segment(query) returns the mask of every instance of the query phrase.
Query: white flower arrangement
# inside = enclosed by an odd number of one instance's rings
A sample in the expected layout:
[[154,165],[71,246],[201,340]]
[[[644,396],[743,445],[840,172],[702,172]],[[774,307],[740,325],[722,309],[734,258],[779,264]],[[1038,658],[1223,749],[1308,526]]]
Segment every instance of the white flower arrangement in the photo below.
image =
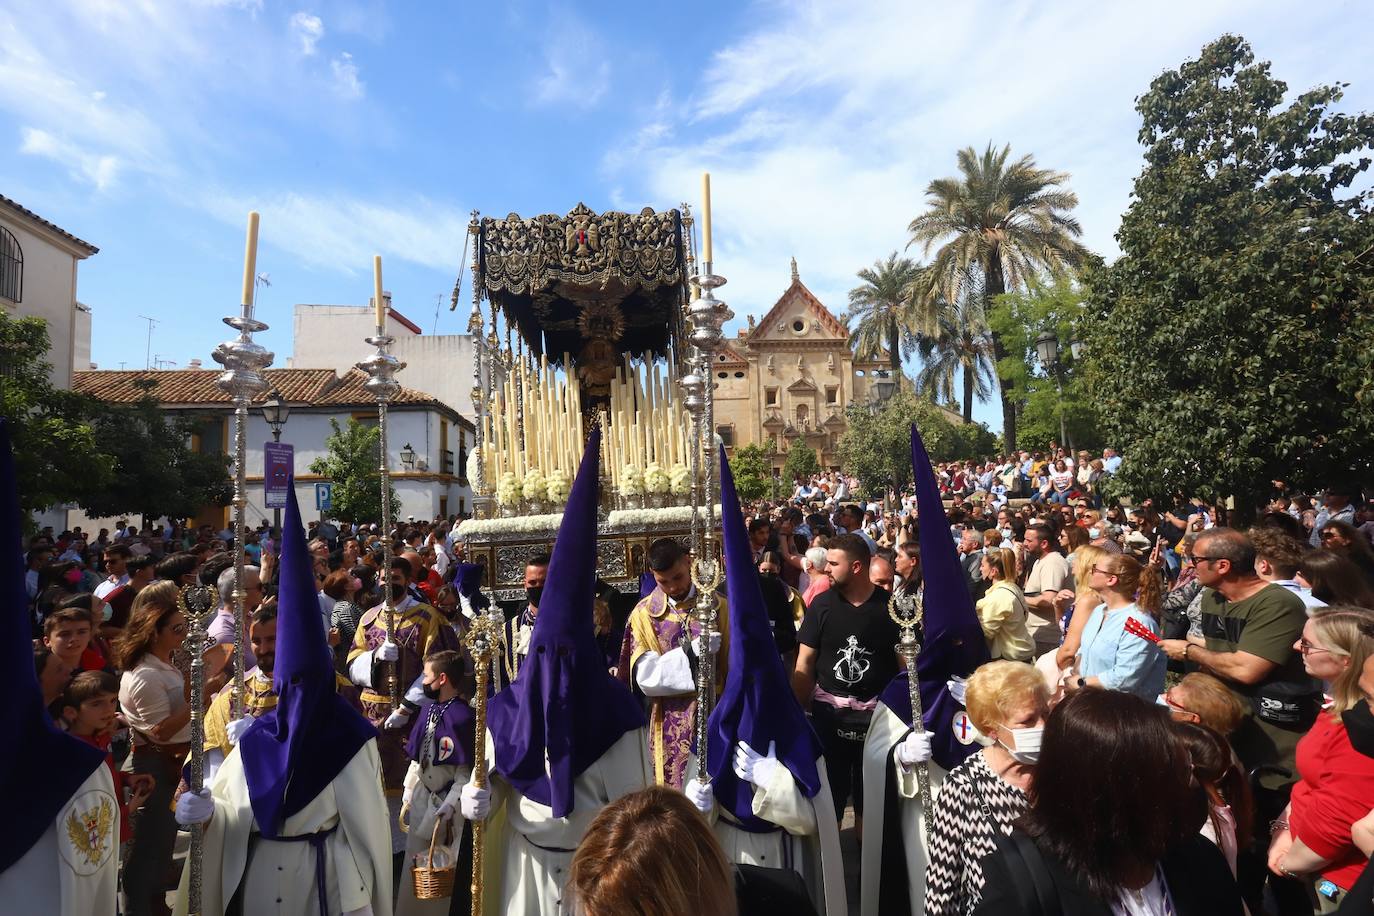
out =
[[690,493],[692,480],[690,471],[685,464],[680,462],[673,465],[669,472],[670,490],[673,494],[681,496]]
[[[693,509],[689,506],[674,506],[661,508],[629,509],[614,510],[607,516],[607,529],[614,530],[619,528],[680,527],[690,524]],[[720,507],[716,506],[716,518],[719,519]]]
[[477,449],[473,449],[469,454],[467,459],[466,472],[467,479],[475,483],[478,478],[478,465],[479,453]]
[[550,472],[545,481],[547,496],[550,501],[558,505],[566,504],[570,491],[571,482],[567,473],[561,469],[557,468]]
[[496,486],[496,498],[499,505],[504,506],[515,506],[519,501],[521,489],[519,480],[513,472],[507,471],[501,477]]
[[664,494],[669,493],[670,479],[668,473],[655,461],[648,464],[644,471],[643,480],[645,493]]
[[537,468],[530,468],[525,474],[522,485],[522,494],[526,500],[542,502],[546,497],[547,491],[545,478],[541,470]]
[[639,469],[632,464],[627,464],[622,472],[619,490],[621,496],[638,496],[644,493],[644,479]]
[[475,519],[471,518],[464,520],[459,526],[457,533],[460,538],[479,539],[517,535],[556,534],[562,519],[562,513],[543,514],[504,518]]

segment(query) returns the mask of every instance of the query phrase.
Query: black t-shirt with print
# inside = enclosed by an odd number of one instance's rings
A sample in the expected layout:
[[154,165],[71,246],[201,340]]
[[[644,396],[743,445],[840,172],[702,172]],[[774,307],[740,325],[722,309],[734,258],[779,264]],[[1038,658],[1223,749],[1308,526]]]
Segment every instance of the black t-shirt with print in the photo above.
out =
[[868,700],[878,695],[899,671],[895,647],[900,640],[900,630],[888,613],[889,592],[878,587],[862,605],[855,606],[846,601],[837,588],[831,588],[815,597],[807,611],[797,637],[798,643],[817,649],[816,672],[819,686],[832,695]]

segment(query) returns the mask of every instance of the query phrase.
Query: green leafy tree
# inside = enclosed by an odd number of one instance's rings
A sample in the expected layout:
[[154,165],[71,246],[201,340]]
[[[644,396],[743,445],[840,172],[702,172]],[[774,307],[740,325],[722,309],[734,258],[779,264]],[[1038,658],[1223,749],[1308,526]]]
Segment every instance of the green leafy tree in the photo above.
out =
[[[311,463],[310,471],[332,482],[332,514],[342,520],[354,522],[380,521],[382,514],[380,473],[378,469],[380,430],[374,425],[366,425],[351,417],[346,427],[341,427],[337,420],[331,419],[331,434],[326,440],[327,454]],[[400,516],[400,501],[392,487],[391,499],[394,516]]]
[[101,450],[90,418],[99,405],[80,395],[54,388],[48,379],[51,367],[46,358],[50,343],[45,320],[32,317],[13,319],[0,311],[0,413],[12,426],[20,506],[26,513],[43,510],[57,504],[75,502],[92,493],[98,493],[112,481],[112,461]]
[[985,424],[969,422],[951,426],[953,441],[952,451],[949,457],[953,459],[987,459],[1000,453],[999,438]]
[[93,517],[138,514],[151,518],[166,517],[181,519],[192,517],[208,506],[225,506],[232,498],[228,456],[221,453],[200,453],[191,447],[193,437],[201,430],[202,418],[168,415],[150,395],[131,405],[97,405],[91,422],[101,448],[112,462],[112,478],[100,489],[89,489],[77,499],[84,510]]
[[897,390],[875,414],[865,405],[851,405],[847,411],[848,427],[838,442],[838,456],[841,468],[847,473],[858,477],[866,492],[879,496],[888,486],[905,487],[911,480],[910,426],[915,423],[933,461],[951,460],[956,456],[960,443],[953,426],[931,402],[904,388]]
[[1242,38],[1227,34],[1203,48],[1199,56],[1157,77],[1137,102],[1146,161],[1117,235],[1123,256],[1089,279],[1089,386],[1100,405],[1104,432],[1126,457],[1119,484],[1134,495],[1164,497],[1175,491],[1215,498],[1233,495],[1243,513],[1264,499],[1273,478],[1311,489],[1334,479],[1369,476],[1374,419],[1374,231],[1366,172],[1374,145],[1374,116],[1335,111],[1343,88],[1328,84],[1292,96]]
[[[1020,288],[1043,273],[1058,274],[1079,266],[1087,253],[1077,240],[1082,228],[1069,212],[1077,206],[1077,196],[1065,188],[1069,174],[1040,168],[1029,154],[1009,163],[1010,145],[996,151],[990,143],[981,157],[971,146],[957,153],[960,176],[932,180],[926,191],[929,208],[910,223],[911,245],[921,245],[926,253],[938,246],[920,295],[927,300],[939,295],[955,301],[959,284],[977,275],[986,302],[1011,289]],[[1009,449],[1016,448],[1016,402],[1007,379],[999,378],[1003,412],[1003,435]],[[993,330],[991,341],[994,355],[999,363],[1007,355],[999,334]]]
[[961,382],[962,414],[965,423],[971,423],[974,399],[984,400],[991,396],[996,378],[994,356],[990,331],[984,315],[985,303],[981,288],[981,278],[975,274],[958,284],[953,301],[937,295],[933,303],[933,332],[918,339],[917,349],[922,359],[922,367],[917,376],[918,387],[937,401],[955,401],[956,378]]
[[861,269],[857,275],[863,284],[848,291],[849,306],[844,318],[856,356],[862,359],[873,359],[885,350],[893,376],[900,379],[903,356],[903,342],[911,339],[918,322],[912,293],[913,285],[921,273],[921,269],[912,259],[900,257],[896,251],[885,260],[877,260],[872,267]]
[[[1072,355],[1071,341],[1082,338],[1086,312],[1083,290],[1066,276],[1047,284],[1032,284],[1029,288],[997,297],[987,318],[1002,341],[1006,354],[998,365],[998,375],[1009,382],[1009,389],[1018,404],[1018,437],[1023,448],[1043,449],[1051,442],[1094,450],[1104,444],[1094,402],[1085,389],[1081,362]],[[1062,385],[1062,399],[1056,379],[1046,374],[1037,357],[1035,341],[1045,331],[1053,332],[1059,341],[1058,380]],[[1061,434],[1060,415],[1062,409],[1066,436]]]
[[817,452],[802,439],[798,438],[792,441],[788,448],[782,471],[783,480],[789,482],[799,479],[807,479],[813,475],[820,473],[821,468]]
[[761,499],[770,494],[773,488],[773,477],[766,450],[760,444],[750,444],[735,449],[733,454],[729,459],[730,468],[734,476],[737,491],[741,499],[748,501]]

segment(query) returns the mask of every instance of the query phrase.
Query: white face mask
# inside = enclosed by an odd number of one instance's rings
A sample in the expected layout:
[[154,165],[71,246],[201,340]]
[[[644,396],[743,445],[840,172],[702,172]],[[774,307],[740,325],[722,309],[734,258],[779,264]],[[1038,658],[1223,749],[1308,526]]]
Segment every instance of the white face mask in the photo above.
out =
[[1003,726],[1005,730],[1009,732],[1015,744],[1014,748],[999,740],[997,743],[1001,745],[1015,761],[1024,765],[1033,765],[1038,764],[1044,725],[1024,728],[1011,728]]

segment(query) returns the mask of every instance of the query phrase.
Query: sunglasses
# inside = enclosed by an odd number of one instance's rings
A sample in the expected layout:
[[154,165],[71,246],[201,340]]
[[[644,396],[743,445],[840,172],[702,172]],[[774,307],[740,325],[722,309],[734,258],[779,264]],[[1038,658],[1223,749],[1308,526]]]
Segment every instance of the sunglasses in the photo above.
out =
[[1212,562],[1228,558],[1211,556],[1199,555],[1193,554],[1191,558],[1194,565],[1197,565],[1206,562]]

